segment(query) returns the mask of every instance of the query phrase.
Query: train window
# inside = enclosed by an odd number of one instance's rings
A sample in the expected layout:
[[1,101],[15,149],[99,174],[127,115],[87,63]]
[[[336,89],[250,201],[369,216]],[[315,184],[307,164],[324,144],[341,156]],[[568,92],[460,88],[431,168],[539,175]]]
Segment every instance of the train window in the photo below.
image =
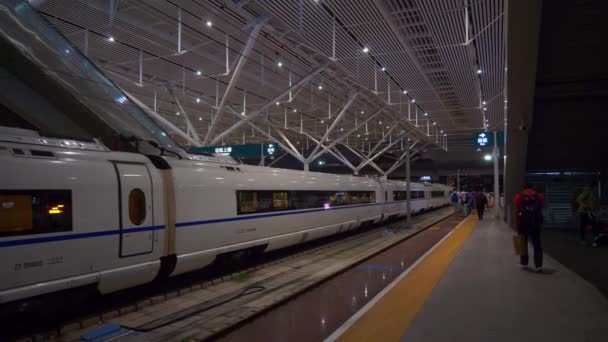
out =
[[131,223],[135,225],[141,225],[144,221],[146,217],[146,201],[144,192],[140,188],[136,188],[130,191],[128,200],[129,216]]
[[[395,191],[397,192],[393,192],[393,199],[396,201],[403,201],[407,200],[407,191]],[[425,197],[425,193],[422,191],[411,191],[411,199],[420,199]]]
[[351,198],[351,204],[359,204],[370,203],[370,192],[358,191],[360,192],[349,192],[349,194]]
[[273,208],[276,209],[287,209],[288,207],[288,193],[286,192],[273,192]]
[[432,191],[431,193],[431,197],[433,198],[437,198],[444,197],[444,192],[442,191]]
[[239,214],[243,213],[252,213],[256,211],[257,201],[257,192],[253,191],[238,191],[238,210]]
[[348,193],[349,192],[335,192],[330,195],[330,205],[333,206],[339,206],[351,204],[350,201],[350,197]]
[[71,190],[0,190],[0,237],[50,233],[68,231],[72,231],[72,217],[71,194]]
[[258,202],[257,200],[256,212],[265,212],[272,211],[273,207],[273,192],[271,191],[258,191],[257,194]]
[[369,191],[351,191],[349,192],[319,191],[237,191],[237,214],[244,214],[285,210],[293,210],[317,208],[329,208],[335,206],[342,206],[352,204],[371,203],[375,203],[375,192]]
[[293,191],[290,193],[291,207],[294,209],[299,209],[320,208],[330,203],[330,197],[331,193],[324,191]]

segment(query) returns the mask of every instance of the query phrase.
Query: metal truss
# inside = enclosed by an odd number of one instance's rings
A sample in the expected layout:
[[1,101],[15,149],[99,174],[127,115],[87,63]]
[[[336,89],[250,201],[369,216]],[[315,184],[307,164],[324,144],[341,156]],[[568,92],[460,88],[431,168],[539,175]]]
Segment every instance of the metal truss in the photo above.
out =
[[239,57],[227,87],[216,110],[216,115],[214,115],[212,122],[203,142],[203,145],[207,145],[212,137],[217,128],[219,121],[223,114],[222,110],[226,104],[230,94],[235,87],[239,79],[241,72],[249,57],[249,55],[255,45],[256,39],[265,22],[259,22],[254,25],[248,37],[248,39]]
[[[217,144],[217,143],[247,122],[250,122],[264,112],[273,105],[289,94],[292,91],[297,89],[305,84],[318,74],[327,68],[331,61],[327,60],[323,62],[315,69],[306,76],[301,79],[293,85],[257,109],[245,116],[240,116],[241,120],[234,124],[210,141],[209,145]],[[208,143],[210,139],[206,139],[206,143]]]
[[353,92],[349,97],[346,103],[336,118],[332,123],[316,146],[311,153],[309,157],[305,162],[310,162],[321,146],[327,139],[333,131],[337,125],[343,117],[354,102],[359,94],[358,92]]

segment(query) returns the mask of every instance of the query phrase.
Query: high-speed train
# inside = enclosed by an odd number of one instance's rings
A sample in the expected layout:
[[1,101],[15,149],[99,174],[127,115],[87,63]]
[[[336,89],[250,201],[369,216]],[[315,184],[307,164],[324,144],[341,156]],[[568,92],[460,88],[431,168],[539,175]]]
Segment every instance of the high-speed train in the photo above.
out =
[[[95,287],[103,294],[203,268],[219,256],[244,250],[266,252],[404,215],[406,211],[406,183],[369,178],[243,165],[229,157],[192,155],[162,156],[111,151],[99,142],[86,142],[40,137],[37,132],[10,128],[0,128],[0,303],[15,303],[38,296],[74,288]],[[450,188],[444,185],[411,183],[411,211],[417,212],[448,204]]]

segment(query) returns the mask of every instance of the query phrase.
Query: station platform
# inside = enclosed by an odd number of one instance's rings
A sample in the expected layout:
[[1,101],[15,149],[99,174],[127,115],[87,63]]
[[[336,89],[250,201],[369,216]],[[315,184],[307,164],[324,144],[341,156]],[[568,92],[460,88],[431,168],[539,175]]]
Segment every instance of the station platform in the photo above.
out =
[[520,268],[512,244],[512,230],[504,223],[494,219],[491,210],[483,221],[478,221],[476,217],[470,216],[423,257],[407,272],[403,274],[333,333],[327,340],[352,341],[536,341],[608,341],[608,299],[599,290],[579,276],[549,256],[545,254],[544,273],[537,273]]

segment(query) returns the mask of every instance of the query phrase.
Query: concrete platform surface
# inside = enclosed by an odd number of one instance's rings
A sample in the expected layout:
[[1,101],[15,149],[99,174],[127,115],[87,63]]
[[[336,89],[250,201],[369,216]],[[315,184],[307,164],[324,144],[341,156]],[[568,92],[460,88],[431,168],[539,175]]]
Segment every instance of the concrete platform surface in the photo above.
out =
[[517,256],[513,253],[512,232],[504,223],[491,219],[489,214],[485,220],[479,222],[401,339],[403,341],[469,341],[608,341],[608,299],[596,288],[579,276],[545,254],[545,274],[540,274],[520,269]]

